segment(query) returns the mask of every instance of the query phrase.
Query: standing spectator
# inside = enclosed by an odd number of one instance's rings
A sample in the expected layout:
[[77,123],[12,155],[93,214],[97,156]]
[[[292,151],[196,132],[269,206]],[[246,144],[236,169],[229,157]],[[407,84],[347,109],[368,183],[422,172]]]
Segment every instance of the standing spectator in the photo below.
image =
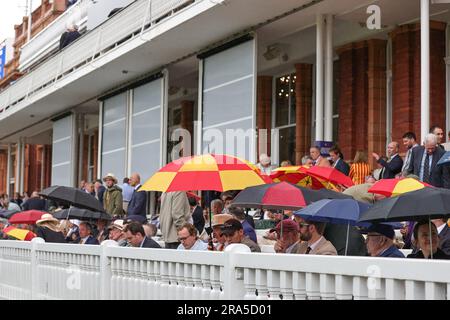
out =
[[344,157],[340,149],[336,146],[333,146],[329,151],[330,156],[333,161],[332,167],[336,169],[344,174],[348,176],[350,171],[350,166],[344,161]]
[[367,250],[371,257],[387,257],[406,258],[401,252],[394,244],[395,232],[392,226],[384,224],[372,224],[367,230],[367,236],[366,240]]
[[234,219],[229,219],[231,220],[226,221],[222,227],[222,233],[226,239],[227,245],[232,244],[236,244],[238,243],[246,245],[250,248],[251,252],[261,252],[260,247],[253,241],[244,235],[244,231],[242,225],[238,220]]
[[80,241],[79,244],[92,245],[98,245],[99,241],[92,235],[92,226],[87,222],[81,222],[79,226]]
[[95,197],[95,189],[93,184],[88,182],[86,182],[85,185],[85,189],[83,190],[87,191],[85,192]]
[[124,221],[120,219],[116,220],[110,225],[109,230],[109,239],[112,240],[116,241],[120,247],[127,247],[128,243],[126,239],[126,236],[123,231],[124,227]]
[[302,166],[304,166],[311,167],[314,163],[313,159],[308,155],[304,155],[306,156],[303,156],[301,160]]
[[123,203],[122,192],[121,188],[117,186],[117,182],[118,182],[116,178],[113,174],[109,173],[102,179],[106,184],[106,190],[104,195],[103,204],[105,211],[114,217],[123,217],[123,209],[122,207]]
[[23,205],[23,210],[25,211],[30,210],[34,210],[47,211],[47,204],[46,200],[40,198],[40,197],[37,191],[34,191],[31,195],[31,196]]
[[298,251],[300,243],[299,232],[299,224],[293,220],[287,219],[282,221],[277,225],[275,229],[270,230],[271,232],[275,231],[277,235],[277,241],[274,246],[275,253],[295,253]]
[[416,135],[412,132],[408,132],[403,135],[403,144],[407,149],[404,162],[402,168],[402,175],[405,176],[407,175],[407,171],[411,163],[412,151],[415,147],[419,146],[416,141]]
[[157,242],[150,238],[146,237],[144,229],[141,223],[137,222],[131,222],[124,227],[124,231],[126,238],[131,247],[146,248],[162,248]]
[[166,249],[176,249],[180,244],[178,240],[177,229],[186,223],[190,217],[190,208],[188,198],[185,192],[172,192],[168,193],[163,193],[161,197],[161,206],[159,220],[160,218],[160,226],[162,237],[165,242]]
[[329,162],[326,158],[322,157],[321,152],[319,147],[315,146],[314,146],[310,148],[310,157],[311,157],[313,161],[312,165],[315,166],[325,167],[329,167],[331,166]]
[[94,182],[95,199],[96,198],[103,206],[103,200],[104,194],[106,190],[106,189],[103,185],[102,181],[99,179]]
[[198,204],[197,200],[194,198],[189,198],[188,200],[191,208],[193,223],[200,235],[203,231],[205,226],[205,220],[203,214],[203,210]]
[[436,219],[431,221],[436,225],[438,233],[440,245],[440,248],[445,254],[450,255],[450,229],[447,223],[447,219]]
[[123,184],[120,186],[122,190],[123,205],[122,206],[125,213],[126,215],[128,212],[128,206],[134,192],[134,188],[129,184],[129,178],[125,177],[123,180]]
[[428,183],[436,187],[449,187],[450,183],[449,171],[447,166],[437,166],[437,163],[446,151],[437,146],[437,137],[433,134],[429,134],[425,136],[424,142],[424,146],[420,146],[413,149],[412,154],[411,163],[407,174],[413,174],[418,176],[421,181]]
[[242,224],[244,235],[250,238],[253,242],[257,243],[257,238],[256,233],[254,229],[246,219],[246,217],[245,213],[242,208],[241,208],[231,207],[233,208],[229,208],[229,213]]
[[383,167],[381,175],[381,179],[394,179],[397,174],[401,172],[403,164],[403,160],[401,158],[398,153],[399,149],[399,144],[396,142],[392,142],[388,144],[387,148],[388,160],[386,161],[380,157],[376,152],[372,154],[378,163]]
[[355,184],[361,184],[365,183],[365,178],[370,175],[371,170],[369,165],[367,162],[368,160],[366,151],[358,150],[356,153],[353,164],[351,165],[350,170],[349,176]]
[[138,191],[142,188],[140,175],[137,173],[133,173],[130,178],[130,186],[134,189],[128,206],[128,215],[138,215],[147,216],[147,193]]
[[41,238],[45,240],[45,242],[56,243],[66,243],[65,237],[62,231],[61,232],[59,221],[50,214],[43,214],[40,220],[36,221],[36,235]]
[[70,44],[81,36],[81,35],[78,31],[78,26],[75,24],[72,24],[68,25],[66,30],[61,36],[59,49],[61,50]]
[[330,241],[326,240],[323,236],[326,224],[321,222],[311,221],[306,221],[300,224],[300,239],[303,241],[298,248],[297,253],[302,254],[327,255],[337,255],[337,251]]
[[261,154],[259,158],[259,162],[256,166],[260,169],[261,173],[261,174],[269,176],[274,168],[271,165],[271,159],[268,155],[264,153],[265,154]]
[[[424,220],[417,223],[414,228],[413,234],[415,241],[416,246],[419,251],[408,255],[407,258],[426,259],[431,259],[431,251],[433,254],[433,259],[450,259],[450,256],[445,254],[439,247],[439,241],[438,232],[435,224],[427,220]],[[431,230],[431,236],[430,233],[430,228]]]
[[178,239],[180,244],[176,250],[208,250],[208,244],[200,240],[197,235],[198,235],[197,229],[191,223],[186,223],[178,229]]
[[444,147],[440,144],[444,142],[444,133],[443,129],[438,126],[432,126],[430,129],[429,133],[435,135],[437,139],[437,144],[441,149],[445,151]]
[[222,214],[224,209],[224,204],[221,199],[216,199],[212,201],[211,204],[212,215]]
[[86,182],[85,180],[81,180],[79,185],[79,189],[85,191],[86,191],[85,188]]

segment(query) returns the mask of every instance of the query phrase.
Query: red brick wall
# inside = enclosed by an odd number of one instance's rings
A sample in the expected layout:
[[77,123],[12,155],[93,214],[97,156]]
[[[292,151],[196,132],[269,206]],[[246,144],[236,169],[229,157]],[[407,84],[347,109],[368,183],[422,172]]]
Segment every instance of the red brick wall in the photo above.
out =
[[[267,129],[267,145],[266,150],[269,157],[271,153],[271,138],[272,118],[272,85],[273,77],[269,76],[258,76],[257,83],[257,114],[256,118],[257,124],[257,130],[262,129]],[[258,159],[260,154],[259,145],[259,140],[260,136],[258,134],[258,142],[257,147]]]
[[295,89],[296,91],[296,155],[296,165],[301,165],[301,158],[306,154],[308,154],[311,142],[311,128],[313,83],[313,64],[295,64],[297,80]]
[[7,191],[7,151],[2,150],[1,152],[0,150],[0,193],[6,193]]

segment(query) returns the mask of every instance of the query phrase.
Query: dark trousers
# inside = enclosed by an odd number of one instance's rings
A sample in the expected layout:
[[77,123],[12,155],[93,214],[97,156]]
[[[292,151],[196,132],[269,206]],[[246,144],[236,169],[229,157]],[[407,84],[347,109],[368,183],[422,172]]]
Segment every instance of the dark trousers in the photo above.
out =
[[180,243],[181,242],[175,242],[171,243],[165,243],[165,249],[177,249]]

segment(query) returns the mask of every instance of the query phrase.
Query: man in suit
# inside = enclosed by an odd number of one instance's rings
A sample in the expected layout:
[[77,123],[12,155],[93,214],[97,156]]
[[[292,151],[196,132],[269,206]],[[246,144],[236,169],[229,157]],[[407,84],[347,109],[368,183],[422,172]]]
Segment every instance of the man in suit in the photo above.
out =
[[130,186],[134,188],[134,191],[131,197],[131,199],[128,205],[128,215],[138,215],[147,216],[147,192],[138,192],[142,186],[140,182],[141,180],[139,173],[133,173],[130,178],[129,181]]
[[133,247],[142,248],[162,248],[157,242],[150,238],[146,238],[145,231],[141,223],[137,222],[131,222],[125,226],[123,231],[129,244]]
[[437,145],[443,150],[445,150],[444,146],[441,143],[445,142],[443,129],[436,125],[431,127],[429,133],[430,133],[434,134],[437,138]]
[[448,188],[450,183],[449,174],[449,170],[447,166],[437,166],[437,163],[446,151],[437,146],[437,137],[433,134],[426,134],[424,142],[424,146],[420,146],[413,149],[412,154],[411,163],[407,173],[413,174],[419,177],[420,181],[428,183],[436,187],[443,187]]
[[388,144],[387,149],[388,160],[387,161],[383,159],[376,153],[371,154],[382,167],[381,179],[390,179],[395,178],[396,175],[401,172],[403,164],[403,159],[398,155],[399,148],[399,144],[396,142],[392,142]]
[[106,190],[107,189],[103,186],[103,182],[99,179],[94,182],[95,197],[102,205],[103,207],[103,197]]
[[334,146],[329,150],[329,154],[332,160],[333,160],[333,164],[332,167],[336,169],[342,173],[348,176],[350,171],[350,166],[344,161],[344,157],[340,149],[336,146]]
[[440,248],[445,254],[450,255],[450,229],[447,223],[447,219],[436,219],[431,221],[436,225],[438,232],[439,240],[440,244]]
[[331,242],[327,240],[323,235],[325,229],[326,223],[314,221],[307,221],[300,223],[300,238],[303,242],[299,245],[297,252],[299,254],[330,255],[337,255],[336,249]]
[[185,192],[170,192],[168,193],[163,193],[161,197],[161,203],[160,214],[159,216],[161,233],[167,249],[176,249],[179,245],[177,229],[190,220],[190,208],[188,198]]
[[97,245],[99,244],[98,240],[94,237],[92,235],[92,226],[87,222],[81,222],[79,226],[80,244],[91,245]]
[[277,236],[277,240],[274,246],[275,253],[296,253],[299,248],[300,243],[299,231],[299,227],[298,223],[293,220],[289,219],[285,219],[277,224],[277,226],[269,232],[276,232]]
[[407,150],[402,168],[402,175],[406,176],[407,175],[408,175],[407,171],[410,165],[412,156],[412,151],[414,148],[419,146],[420,145],[416,142],[417,140],[416,135],[412,132],[408,132],[403,135],[403,144],[407,149]]
[[192,214],[193,223],[197,230],[200,235],[203,231],[205,224],[205,220],[203,214],[203,210],[198,204],[197,200],[194,198],[189,197],[188,200],[189,200],[189,204],[191,208]]
[[389,225],[383,224],[372,224],[367,230],[367,235],[366,242],[368,253],[373,257],[385,257],[402,258],[406,258],[397,247],[393,243],[395,236],[395,232],[393,227]]

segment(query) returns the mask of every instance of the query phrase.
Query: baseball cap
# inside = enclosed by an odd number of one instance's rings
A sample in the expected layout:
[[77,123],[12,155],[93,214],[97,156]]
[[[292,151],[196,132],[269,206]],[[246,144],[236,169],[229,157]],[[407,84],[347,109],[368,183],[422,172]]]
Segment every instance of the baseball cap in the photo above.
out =
[[224,235],[233,235],[235,232],[243,229],[243,227],[240,221],[236,219],[231,219],[229,220],[228,220],[222,225],[221,230]]
[[275,228],[271,229],[270,232],[274,232],[275,231],[278,233],[282,232],[281,231],[281,225],[283,229],[283,232],[289,232],[294,231],[299,232],[299,227],[298,223],[291,219],[285,219],[277,224]]
[[369,227],[365,229],[366,233],[367,233],[371,232],[380,234],[390,239],[394,239],[395,235],[395,233],[394,229],[392,225],[382,224],[373,224]]

